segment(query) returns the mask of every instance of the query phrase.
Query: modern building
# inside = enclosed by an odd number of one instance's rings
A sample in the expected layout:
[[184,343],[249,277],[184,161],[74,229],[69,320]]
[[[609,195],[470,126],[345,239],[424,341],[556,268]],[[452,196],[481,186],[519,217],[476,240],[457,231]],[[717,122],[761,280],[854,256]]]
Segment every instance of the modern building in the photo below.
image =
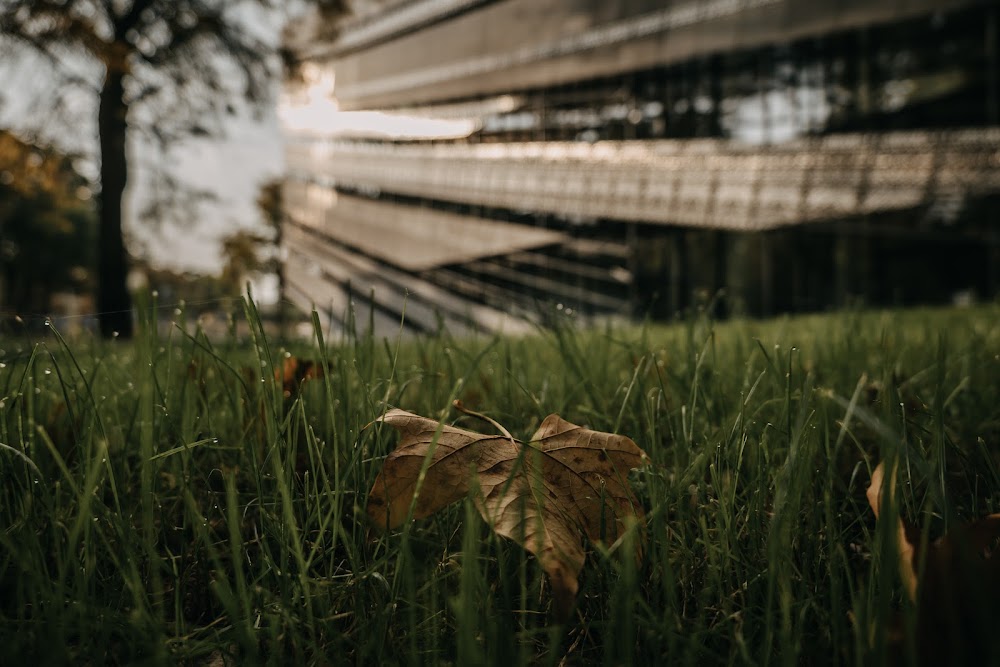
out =
[[[360,122],[327,131],[289,129],[286,198],[289,296],[305,306],[316,304],[337,318],[352,293],[378,303],[374,316],[397,328],[405,296],[408,322],[423,331],[445,323],[492,331],[504,320],[535,318],[540,306],[588,315],[669,315],[711,301],[718,312],[758,314],[821,309],[852,303],[905,304],[993,298],[1000,282],[1000,3],[963,0],[398,0],[370,3],[343,24],[332,41],[316,42],[309,53],[312,72],[334,76],[340,115]],[[362,127],[359,119],[395,119],[394,132]]]

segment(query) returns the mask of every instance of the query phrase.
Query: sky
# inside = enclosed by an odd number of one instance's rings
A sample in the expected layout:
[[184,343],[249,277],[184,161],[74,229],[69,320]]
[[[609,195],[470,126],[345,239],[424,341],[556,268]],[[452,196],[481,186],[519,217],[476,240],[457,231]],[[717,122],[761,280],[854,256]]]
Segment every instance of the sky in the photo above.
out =
[[[197,209],[198,217],[194,221],[168,220],[162,222],[159,229],[136,230],[155,264],[174,268],[212,274],[220,271],[219,244],[221,238],[241,228],[262,229],[260,215],[255,203],[260,185],[284,174],[284,152],[281,131],[276,115],[271,112],[262,119],[243,117],[228,122],[223,138],[189,140],[175,147],[169,155],[167,168],[173,176],[191,187],[204,189],[212,193],[213,199],[200,202]],[[138,164],[129,207],[131,214],[139,212],[154,194],[153,171]]]

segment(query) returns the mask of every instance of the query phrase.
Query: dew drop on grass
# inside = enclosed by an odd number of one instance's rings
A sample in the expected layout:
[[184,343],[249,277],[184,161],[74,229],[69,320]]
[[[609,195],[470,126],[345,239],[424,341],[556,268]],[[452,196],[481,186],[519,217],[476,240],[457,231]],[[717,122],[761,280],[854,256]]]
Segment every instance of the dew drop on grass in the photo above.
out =
[[47,317],[44,321],[44,326],[49,327],[51,327],[51,320],[48,318]]
[[45,369],[44,372],[45,375],[51,375],[52,372],[51,369]]

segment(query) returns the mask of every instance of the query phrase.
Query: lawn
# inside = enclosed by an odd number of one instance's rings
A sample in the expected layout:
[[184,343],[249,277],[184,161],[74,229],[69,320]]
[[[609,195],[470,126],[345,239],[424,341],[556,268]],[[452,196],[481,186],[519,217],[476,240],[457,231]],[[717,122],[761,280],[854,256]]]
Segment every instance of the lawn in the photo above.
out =
[[[160,334],[145,314],[134,342],[64,341],[57,330],[37,341],[0,342],[0,664],[596,664],[875,664],[919,655],[928,626],[902,585],[894,521],[902,514],[926,541],[1000,509],[1000,307],[864,312],[716,323],[700,315],[673,325],[575,327],[569,318],[531,336],[459,339],[446,335],[383,341],[361,333],[286,345],[266,338],[250,305],[250,337],[214,340],[176,328]],[[393,532],[378,531],[365,514],[368,492],[399,435],[374,420],[392,406],[482,432],[492,427],[451,408],[455,398],[527,440],[550,412],[582,426],[632,437],[651,459],[628,478],[645,512],[645,523],[622,543],[590,545],[570,621],[560,624],[553,615],[551,586],[534,556],[491,531],[469,498]],[[976,624],[996,614],[995,596],[963,602],[962,617],[971,634],[947,646],[957,665],[982,648]],[[898,495],[877,524],[865,495],[875,465],[899,462]],[[289,357],[326,367],[323,376],[285,387],[274,376]]]

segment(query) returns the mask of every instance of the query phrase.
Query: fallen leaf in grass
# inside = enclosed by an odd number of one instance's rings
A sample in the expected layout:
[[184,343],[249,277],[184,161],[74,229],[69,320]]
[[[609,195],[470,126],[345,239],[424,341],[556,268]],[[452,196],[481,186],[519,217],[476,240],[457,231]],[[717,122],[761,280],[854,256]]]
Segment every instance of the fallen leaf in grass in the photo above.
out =
[[[946,535],[928,544],[925,551],[920,550],[921,530],[899,518],[897,536],[901,577],[910,599],[917,604],[917,631],[916,638],[919,660],[925,664],[990,664],[1000,658],[1000,514],[992,514],[982,519],[954,528]],[[895,495],[895,468],[891,474],[887,490],[883,492],[885,472],[884,463],[880,463],[873,472],[867,497],[876,519],[880,517],[883,497]]]
[[556,618],[567,620],[578,590],[578,577],[585,560],[583,537],[611,544],[644,515],[627,480],[629,470],[644,464],[647,455],[628,437],[592,430],[569,423],[553,413],[546,418],[528,444],[507,435],[487,435],[450,426],[395,408],[378,420],[395,428],[402,436],[399,446],[387,457],[369,495],[367,511],[373,522],[388,530],[405,523],[412,507],[412,519],[424,518],[471,494],[478,510],[495,532],[516,542],[537,557],[552,586]]
[[281,383],[284,397],[289,398],[298,393],[301,386],[307,380],[323,378],[325,368],[317,362],[310,360],[303,360],[293,356],[285,357],[281,368],[275,370],[275,380]]
[[[916,600],[917,578],[917,573],[914,567],[914,538],[919,541],[919,534],[914,536],[908,535],[908,529],[902,518],[898,518],[897,531],[897,546],[899,553],[899,566],[901,578],[905,588],[911,600]],[[867,499],[876,519],[880,519],[884,479],[884,463],[880,462],[872,474],[871,483],[866,493]],[[894,469],[888,493],[895,498],[895,469]]]

